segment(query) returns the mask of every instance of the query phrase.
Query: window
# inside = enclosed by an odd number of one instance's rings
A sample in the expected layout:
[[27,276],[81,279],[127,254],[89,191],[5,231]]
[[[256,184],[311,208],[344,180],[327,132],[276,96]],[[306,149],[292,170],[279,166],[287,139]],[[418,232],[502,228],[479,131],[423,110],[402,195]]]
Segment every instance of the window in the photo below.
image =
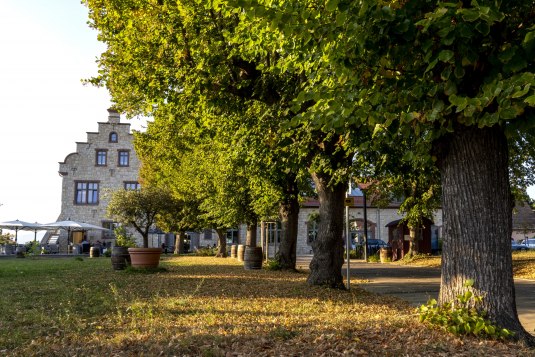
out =
[[76,182],[75,187],[76,187],[75,198],[75,204],[90,204],[94,205],[98,204],[99,194],[99,182]]
[[227,232],[227,244],[238,244],[239,242],[239,233],[238,229],[228,229]]
[[129,151],[124,150],[120,150],[118,153],[118,166],[129,166]]
[[107,150],[99,149],[97,149],[96,152],[96,165],[99,166],[106,166],[107,164]]
[[104,230],[103,229],[101,238],[104,239],[112,239],[116,238],[115,235],[114,229],[117,227],[118,227],[118,223],[111,221],[102,221],[102,227],[107,228],[107,230]]
[[212,231],[211,229],[208,229],[204,230],[204,240],[212,240]]
[[139,190],[141,187],[140,183],[136,182],[124,182],[124,189],[127,190]]
[[281,239],[282,231],[280,222],[268,222],[266,223],[267,227],[267,231],[268,243],[280,243]]
[[118,141],[118,136],[116,132],[111,132],[109,135],[109,142],[113,143],[117,143]]

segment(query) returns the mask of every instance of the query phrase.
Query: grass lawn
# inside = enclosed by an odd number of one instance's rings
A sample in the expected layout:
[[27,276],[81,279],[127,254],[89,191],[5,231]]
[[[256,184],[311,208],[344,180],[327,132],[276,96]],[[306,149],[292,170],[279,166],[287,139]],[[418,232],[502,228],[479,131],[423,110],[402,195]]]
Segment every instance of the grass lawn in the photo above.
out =
[[[535,250],[531,250],[527,251],[512,252],[513,264],[513,269],[514,277],[535,280]],[[434,267],[440,267],[441,263],[441,256],[430,256],[420,255],[410,260],[403,260],[395,263],[411,265]]]
[[76,260],[72,258],[52,258],[0,259],[0,355],[19,356],[232,356],[430,356],[533,356],[535,351],[525,349],[514,343],[460,338],[420,324],[414,310],[405,303],[392,297],[379,297],[354,287],[348,292],[307,286],[305,273],[294,273],[267,271],[245,271],[239,262],[231,258],[191,257],[168,257],[162,260],[160,272],[112,271],[110,258]]

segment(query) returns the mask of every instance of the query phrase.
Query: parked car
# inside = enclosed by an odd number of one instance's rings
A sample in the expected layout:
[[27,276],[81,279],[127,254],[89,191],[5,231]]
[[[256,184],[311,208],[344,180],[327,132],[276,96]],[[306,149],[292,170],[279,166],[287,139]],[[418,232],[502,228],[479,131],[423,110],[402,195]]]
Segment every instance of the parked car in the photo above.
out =
[[520,243],[526,246],[530,249],[535,249],[535,238],[528,238],[530,239],[525,239]]
[[[380,239],[369,239],[367,240],[368,250],[370,254],[374,254],[376,252],[381,248],[384,248],[389,246],[387,243]],[[363,245],[363,243],[359,244],[362,245]]]
[[512,251],[520,251],[524,250],[526,251],[529,249],[527,245],[522,243],[519,243],[513,240],[511,240],[512,247],[511,245]]

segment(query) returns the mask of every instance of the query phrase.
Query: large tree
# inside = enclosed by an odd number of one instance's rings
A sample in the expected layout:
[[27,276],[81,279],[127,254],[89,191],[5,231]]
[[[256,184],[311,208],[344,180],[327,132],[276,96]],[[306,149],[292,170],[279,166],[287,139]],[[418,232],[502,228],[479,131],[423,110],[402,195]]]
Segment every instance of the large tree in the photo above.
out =
[[[417,135],[413,147],[433,149],[417,149],[415,157],[425,155],[436,162],[441,177],[444,220],[442,280],[439,302],[449,302],[465,290],[465,281],[474,280],[475,293],[484,297],[474,305],[494,322],[516,332],[516,337],[532,343],[533,339],[519,324],[515,306],[510,245],[513,200],[509,175],[509,153],[515,143],[517,152],[527,152],[522,147],[534,143],[517,139],[531,137],[520,133],[526,129],[532,131],[535,121],[533,114],[535,77],[533,72],[535,53],[534,9],[532,1],[459,1],[454,3],[439,1],[371,1],[350,2],[331,0],[326,2],[281,0],[277,1],[261,1],[263,9],[258,15],[269,25],[279,28],[289,40],[279,45],[281,57],[287,61],[281,67],[299,66],[309,79],[295,103],[307,109],[299,118],[311,128],[329,126],[339,128],[353,121],[364,122],[375,127],[374,131],[386,130],[394,123],[402,136]],[[254,13],[259,8],[258,4],[245,6]],[[312,106],[308,100],[319,97]]]

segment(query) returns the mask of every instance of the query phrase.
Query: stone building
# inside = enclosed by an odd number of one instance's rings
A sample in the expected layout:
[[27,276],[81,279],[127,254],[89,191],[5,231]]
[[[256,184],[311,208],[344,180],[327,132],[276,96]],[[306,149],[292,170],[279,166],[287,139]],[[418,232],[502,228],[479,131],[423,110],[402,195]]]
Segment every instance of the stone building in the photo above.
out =
[[[389,242],[389,236],[388,225],[403,218],[403,215],[398,214],[400,202],[392,202],[386,207],[379,207],[369,200],[366,204],[367,234],[367,239],[379,239],[387,243]],[[311,244],[317,233],[317,224],[315,218],[318,214],[319,207],[319,203],[313,200],[309,200],[302,205],[299,214],[297,249],[297,255],[308,255],[312,254],[312,248]],[[349,226],[350,236],[352,241],[362,243],[364,234],[364,202],[362,194],[357,189],[350,197],[349,212]],[[430,228],[431,230],[431,244],[437,251],[442,223],[442,210],[440,209],[435,212]]]
[[[133,147],[133,136],[130,131],[130,123],[121,123],[119,112],[109,109],[107,122],[98,122],[98,132],[87,132],[87,142],[76,142],[76,151],[66,156],[63,162],[59,162],[59,174],[62,178],[62,193],[61,212],[58,217],[57,221],[66,220],[73,220],[113,229],[113,222],[106,217],[106,209],[108,200],[105,193],[122,188],[129,189],[135,189],[139,188],[138,173],[140,164]],[[106,231],[91,230],[86,232],[73,232],[69,242],[77,244],[85,240],[91,243],[102,242],[109,246],[114,238],[112,230]],[[67,250],[67,235],[65,231],[60,230],[56,232],[49,232],[44,236],[42,244],[59,244],[59,250],[63,252]]]
[[523,239],[535,237],[535,213],[527,202],[521,202],[517,201],[513,210],[512,223],[512,236],[511,238],[519,242],[523,240]]
[[[366,211],[368,239],[380,239],[387,243],[390,239],[388,225],[399,221],[403,216],[398,213],[401,202],[392,202],[386,207],[379,207],[372,201],[368,201],[366,205]],[[296,249],[297,256],[313,255],[311,244],[317,234],[317,219],[319,208],[319,201],[310,199],[301,204],[298,220],[298,233]],[[351,202],[349,206],[349,220],[350,234],[353,241],[363,243],[364,227],[364,202],[362,192],[356,188],[349,197]],[[257,232],[257,246],[262,246],[268,253],[268,257],[274,257],[279,248],[281,233],[280,221],[260,223]],[[211,246],[217,243],[217,233],[210,231],[205,231],[201,233],[188,233],[192,248],[200,246]],[[425,228],[430,229],[431,239],[431,250],[436,252],[439,248],[439,240],[442,224],[442,209],[437,210],[430,226]],[[227,232],[227,245],[236,244],[244,244],[246,233],[246,225],[241,225]],[[408,236],[403,239],[409,240]]]

